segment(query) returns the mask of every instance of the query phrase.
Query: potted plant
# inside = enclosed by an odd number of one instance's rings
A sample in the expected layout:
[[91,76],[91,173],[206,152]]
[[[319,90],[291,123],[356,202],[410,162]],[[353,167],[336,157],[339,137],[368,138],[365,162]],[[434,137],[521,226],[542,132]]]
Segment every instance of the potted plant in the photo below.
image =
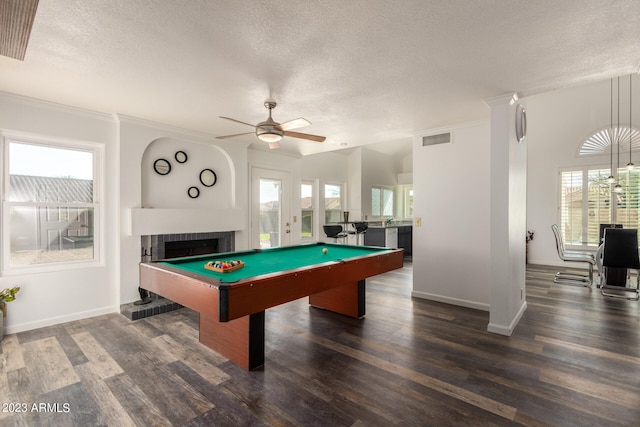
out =
[[16,286],[11,289],[7,288],[0,292],[0,310],[3,312],[0,316],[0,340],[2,340],[4,333],[4,317],[6,317],[6,303],[10,302],[15,300],[15,295],[20,291],[20,287]]
[[534,238],[534,231],[527,231],[526,240],[526,249],[525,262],[528,263],[528,250],[529,242],[533,240]]

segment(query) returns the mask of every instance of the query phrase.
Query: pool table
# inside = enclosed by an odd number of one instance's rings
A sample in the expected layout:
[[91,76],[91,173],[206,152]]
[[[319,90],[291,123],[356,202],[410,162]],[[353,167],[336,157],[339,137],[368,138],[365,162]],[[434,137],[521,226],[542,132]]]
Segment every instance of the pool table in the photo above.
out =
[[[265,309],[308,296],[310,305],[360,319],[365,315],[365,279],[403,266],[403,250],[399,249],[320,243],[307,244],[266,249],[214,254],[140,263],[140,287],[169,299],[198,312],[200,316],[200,342],[216,351],[247,370],[252,370],[264,365]],[[209,270],[204,266],[210,261],[223,261],[238,260],[244,262],[244,267],[235,271],[221,273]]]

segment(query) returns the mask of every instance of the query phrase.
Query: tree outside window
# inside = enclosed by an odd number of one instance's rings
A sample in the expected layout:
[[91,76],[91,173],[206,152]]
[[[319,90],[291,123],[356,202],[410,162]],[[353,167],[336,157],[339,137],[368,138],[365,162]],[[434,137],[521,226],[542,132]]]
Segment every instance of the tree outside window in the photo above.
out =
[[309,238],[313,237],[314,221],[314,216],[313,181],[302,181],[301,186],[301,238]]
[[393,197],[393,189],[389,187],[375,186],[371,188],[371,201],[372,199],[371,211],[373,217],[382,217],[384,216],[393,217],[394,198]]
[[324,196],[325,218],[325,223],[338,222],[342,221],[341,215],[342,209],[342,186],[339,184],[324,184]]

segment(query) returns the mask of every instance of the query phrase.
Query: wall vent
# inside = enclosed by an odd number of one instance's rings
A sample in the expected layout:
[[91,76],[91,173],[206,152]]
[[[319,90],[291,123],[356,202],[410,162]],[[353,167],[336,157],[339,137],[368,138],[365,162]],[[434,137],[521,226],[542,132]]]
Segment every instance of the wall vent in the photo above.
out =
[[429,146],[441,144],[451,143],[451,133],[447,133],[425,136],[422,139],[422,146]]

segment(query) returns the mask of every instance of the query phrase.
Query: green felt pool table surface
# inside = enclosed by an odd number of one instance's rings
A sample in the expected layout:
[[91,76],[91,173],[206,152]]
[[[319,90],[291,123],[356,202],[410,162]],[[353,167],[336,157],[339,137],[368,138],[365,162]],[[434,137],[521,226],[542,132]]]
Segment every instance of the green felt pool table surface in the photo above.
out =
[[[300,245],[221,254],[213,254],[190,259],[180,259],[162,262],[162,264],[197,274],[218,279],[222,283],[232,283],[250,277],[313,266],[329,262],[336,262],[353,258],[379,254],[392,251],[391,249],[376,247],[343,245],[323,243],[319,244],[312,243]],[[212,271],[205,268],[205,264],[210,261],[229,261],[238,259],[246,264],[243,268],[226,273]],[[323,248],[327,248],[327,253],[323,253]]]

